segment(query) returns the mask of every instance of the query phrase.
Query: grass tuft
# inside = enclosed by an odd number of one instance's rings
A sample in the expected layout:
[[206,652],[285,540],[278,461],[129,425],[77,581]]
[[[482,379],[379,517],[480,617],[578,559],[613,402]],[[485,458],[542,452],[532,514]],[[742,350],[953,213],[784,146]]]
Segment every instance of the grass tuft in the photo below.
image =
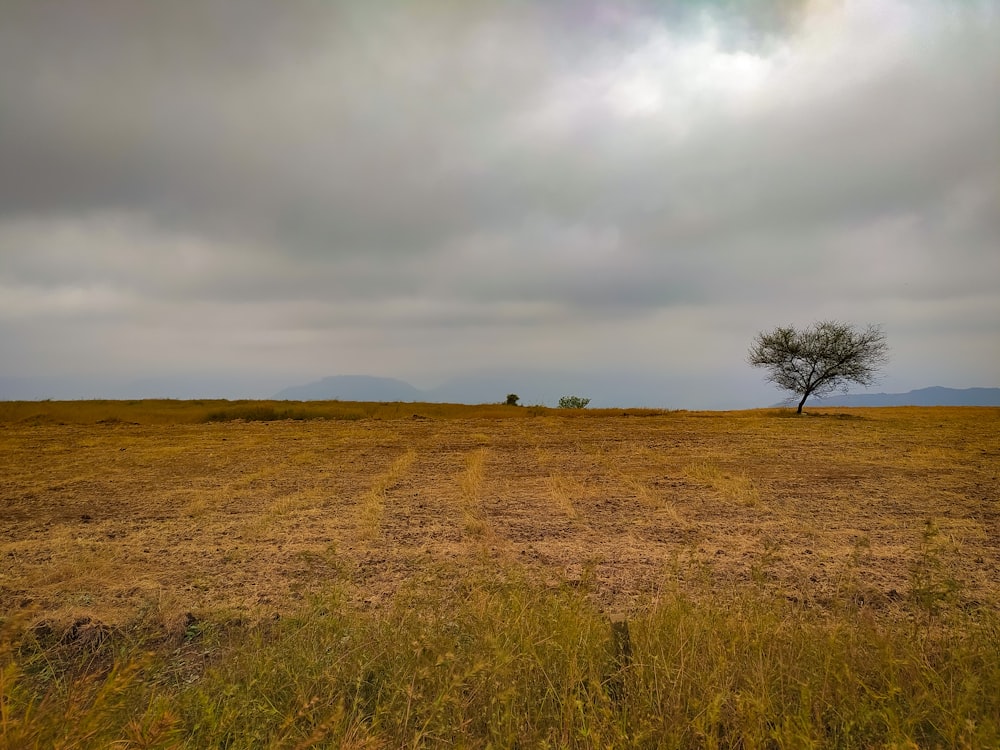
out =
[[684,474],[697,481],[708,485],[725,498],[741,505],[752,507],[759,505],[761,501],[759,492],[755,483],[745,472],[729,472],[710,462],[703,462],[689,465]]

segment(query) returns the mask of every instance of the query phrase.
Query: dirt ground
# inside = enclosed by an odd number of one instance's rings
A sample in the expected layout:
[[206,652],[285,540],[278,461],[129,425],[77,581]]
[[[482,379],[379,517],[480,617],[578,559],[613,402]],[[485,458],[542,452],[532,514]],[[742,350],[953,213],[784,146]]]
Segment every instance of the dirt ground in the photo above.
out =
[[928,409],[825,410],[803,418],[786,418],[782,412],[678,413],[647,417],[546,417],[511,419],[423,419],[162,425],[97,424],[85,425],[15,424],[0,426],[0,614],[26,613],[47,618],[90,616],[112,623],[210,610],[257,617],[287,612],[334,581],[359,602],[382,607],[400,587],[452,585],[470,568],[506,575],[518,570],[548,586],[586,585],[606,611],[627,613],[668,588],[721,592],[748,585],[821,608],[848,596],[891,611],[928,580],[943,591],[954,583],[963,603],[996,603],[1000,595],[1000,409]]

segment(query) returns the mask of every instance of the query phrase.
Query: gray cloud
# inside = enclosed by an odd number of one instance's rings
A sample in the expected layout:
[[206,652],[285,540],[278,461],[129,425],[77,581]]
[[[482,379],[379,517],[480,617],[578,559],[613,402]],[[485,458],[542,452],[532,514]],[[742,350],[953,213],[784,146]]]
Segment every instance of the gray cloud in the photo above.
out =
[[[536,4],[249,2],[132,3],[92,0],[78,3],[14,2],[5,7],[0,41],[0,344],[13,353],[11,375],[106,367],[145,371],[244,368],[271,351],[286,372],[376,371],[401,376],[496,364],[634,368],[668,373],[678,367],[672,344],[688,348],[686,369],[740,367],[747,340],[760,328],[828,316],[883,321],[896,336],[892,378],[916,387],[938,377],[990,385],[1000,380],[996,361],[979,354],[1000,321],[1000,305],[989,296],[1000,270],[1000,14],[992,2],[757,3],[752,15],[739,4],[571,3]],[[918,331],[947,330],[950,367],[929,363]],[[320,348],[349,353],[350,367]]]

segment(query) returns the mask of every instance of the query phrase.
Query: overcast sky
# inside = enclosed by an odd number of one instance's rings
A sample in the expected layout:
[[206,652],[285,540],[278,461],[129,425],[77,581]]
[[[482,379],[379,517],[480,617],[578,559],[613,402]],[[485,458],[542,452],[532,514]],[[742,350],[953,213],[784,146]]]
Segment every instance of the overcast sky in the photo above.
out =
[[714,404],[708,391],[722,380],[751,407],[778,396],[744,360],[758,330],[828,318],[883,325],[892,351],[879,391],[933,386],[1000,386],[1000,1],[948,0],[613,2],[600,0],[371,2],[240,0],[3,0],[0,11],[0,376],[253,375],[292,385],[330,374],[376,374],[428,386],[473,370],[556,370],[660,376],[679,406]]

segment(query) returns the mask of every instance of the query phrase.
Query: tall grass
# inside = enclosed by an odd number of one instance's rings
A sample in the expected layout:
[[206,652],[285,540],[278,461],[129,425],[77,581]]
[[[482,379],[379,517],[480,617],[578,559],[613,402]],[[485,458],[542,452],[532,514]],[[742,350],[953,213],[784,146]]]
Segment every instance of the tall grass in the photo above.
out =
[[295,615],[251,625],[204,617],[172,640],[148,630],[143,638],[124,632],[82,642],[78,635],[43,639],[8,622],[0,651],[0,746],[11,748],[72,747],[194,747],[259,748],[453,746],[466,747],[672,747],[676,748],[869,747],[996,747],[1000,741],[1000,621],[995,610],[955,611],[932,622],[883,615],[855,605],[820,611],[747,590],[722,602],[668,591],[616,628],[592,602],[584,586],[538,587],[507,570],[457,576],[449,589],[404,591],[387,610],[372,610],[349,604],[336,590],[316,598]]

